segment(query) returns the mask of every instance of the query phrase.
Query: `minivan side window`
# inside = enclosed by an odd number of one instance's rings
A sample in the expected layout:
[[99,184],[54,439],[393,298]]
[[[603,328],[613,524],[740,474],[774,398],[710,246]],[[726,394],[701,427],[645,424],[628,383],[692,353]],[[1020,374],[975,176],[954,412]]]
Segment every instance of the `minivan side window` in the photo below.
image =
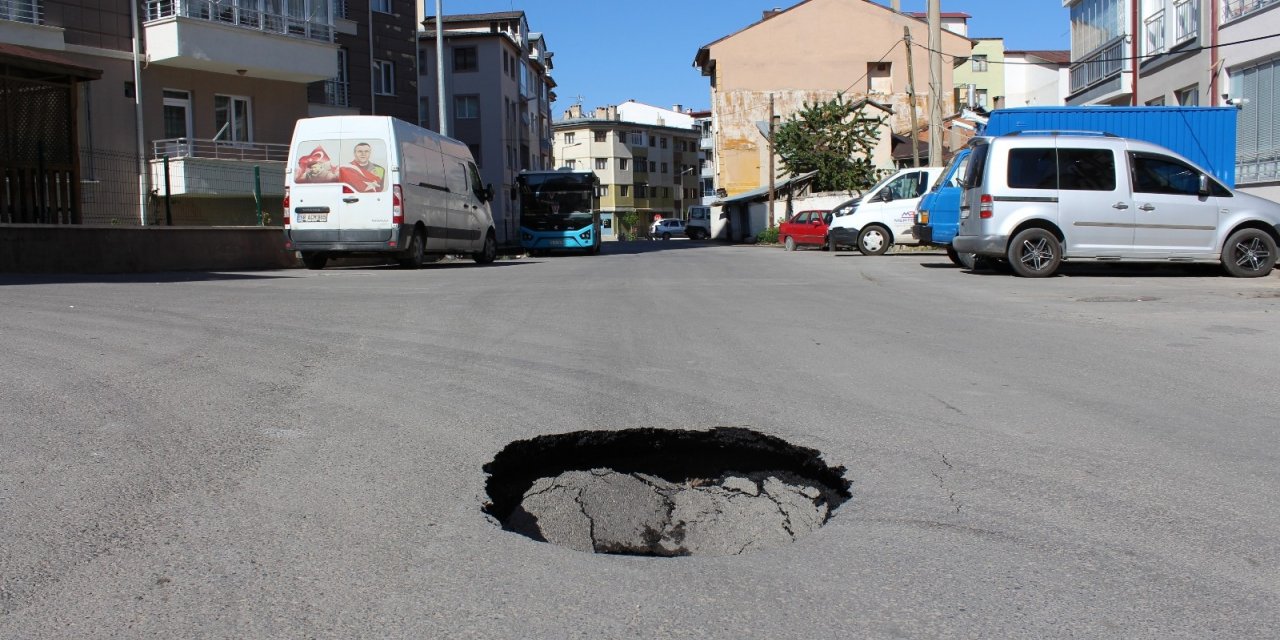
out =
[[927,172],[914,172],[912,173],[904,174],[887,185],[883,190],[893,194],[894,199],[904,199],[915,198],[923,195],[926,186]]
[[1113,150],[1103,149],[1081,149],[1059,148],[1058,155],[1059,190],[1112,191],[1116,190],[1115,157]]
[[1033,189],[1056,189],[1058,185],[1057,174],[1056,149],[1050,148],[1015,148],[1009,150],[1007,166],[1007,184],[1010,188]]
[[[1149,193],[1198,196],[1200,172],[1193,167],[1172,157],[1146,153],[1130,152],[1132,185],[1134,193]],[[1219,196],[1230,195],[1230,192],[1210,179],[1211,195]]]
[[986,165],[986,161],[989,154],[990,144],[978,144],[969,158],[968,172],[965,178],[965,182],[966,188],[975,188],[982,187],[985,179]]

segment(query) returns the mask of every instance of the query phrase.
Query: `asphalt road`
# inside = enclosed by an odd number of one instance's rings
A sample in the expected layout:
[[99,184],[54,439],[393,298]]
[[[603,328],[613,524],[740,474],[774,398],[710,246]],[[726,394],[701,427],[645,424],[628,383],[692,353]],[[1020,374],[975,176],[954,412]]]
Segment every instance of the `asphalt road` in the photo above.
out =
[[[1220,277],[1216,268],[1069,267],[1048,281],[961,272],[939,254],[862,255],[674,242],[610,245],[604,255],[438,264],[416,271],[367,266],[324,270],[127,276],[0,276],[0,638],[1275,638],[1280,614],[1280,275],[1250,281]],[[823,527],[793,543],[736,556],[667,558],[596,555],[542,543],[500,529],[485,513],[485,463],[512,440],[585,429],[716,427],[744,426],[822,452],[827,463],[846,466],[852,496]]]

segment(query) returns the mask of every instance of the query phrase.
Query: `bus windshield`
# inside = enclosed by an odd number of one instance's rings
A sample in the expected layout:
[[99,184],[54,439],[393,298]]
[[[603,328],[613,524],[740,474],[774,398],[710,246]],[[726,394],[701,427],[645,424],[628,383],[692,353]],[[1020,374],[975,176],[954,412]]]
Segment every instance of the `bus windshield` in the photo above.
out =
[[596,177],[591,173],[554,172],[522,174],[518,180],[520,200],[521,225],[536,230],[561,229],[566,227],[587,226],[593,223]]

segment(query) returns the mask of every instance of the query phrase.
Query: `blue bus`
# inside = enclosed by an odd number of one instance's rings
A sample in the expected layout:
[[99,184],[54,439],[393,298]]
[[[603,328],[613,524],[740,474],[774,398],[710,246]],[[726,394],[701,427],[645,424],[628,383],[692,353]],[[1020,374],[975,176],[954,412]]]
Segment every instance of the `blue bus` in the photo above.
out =
[[519,222],[521,247],[533,255],[542,255],[554,250],[581,250],[592,256],[601,250],[601,220],[597,194],[598,180],[594,173],[564,170],[553,171],[522,171],[517,178]]

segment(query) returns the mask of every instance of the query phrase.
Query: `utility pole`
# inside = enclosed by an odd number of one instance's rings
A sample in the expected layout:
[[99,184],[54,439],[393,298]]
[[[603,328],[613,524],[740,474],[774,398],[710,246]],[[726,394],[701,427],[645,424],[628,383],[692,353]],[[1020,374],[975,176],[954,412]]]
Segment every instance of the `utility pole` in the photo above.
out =
[[436,0],[435,7],[436,18],[435,22],[436,30],[435,38],[437,67],[437,86],[439,122],[438,132],[445,136],[450,136],[447,115],[444,72],[445,66],[443,58],[445,28],[443,23],[442,0]]
[[769,185],[768,202],[768,228],[772,229],[775,225],[774,207],[775,205],[775,175],[774,152],[775,111],[774,96],[771,92],[769,106],[768,139],[768,152],[769,156],[768,167],[768,181]]
[[914,81],[912,40],[909,27],[904,25],[904,42],[906,46],[908,79],[908,94],[910,105],[911,138],[913,154],[913,167],[919,168],[918,130],[917,109],[916,95]]
[[1137,1],[1132,2],[1131,21],[1131,52],[1132,58],[1131,63],[1132,69],[1131,106],[1139,106],[1138,92],[1139,78],[1139,40],[1140,36],[1139,17],[1139,5]]
[[928,166],[940,166],[942,162],[942,147],[941,143],[942,131],[942,57],[940,0],[928,0],[928,14],[930,61],[930,95],[929,140],[929,155]]

